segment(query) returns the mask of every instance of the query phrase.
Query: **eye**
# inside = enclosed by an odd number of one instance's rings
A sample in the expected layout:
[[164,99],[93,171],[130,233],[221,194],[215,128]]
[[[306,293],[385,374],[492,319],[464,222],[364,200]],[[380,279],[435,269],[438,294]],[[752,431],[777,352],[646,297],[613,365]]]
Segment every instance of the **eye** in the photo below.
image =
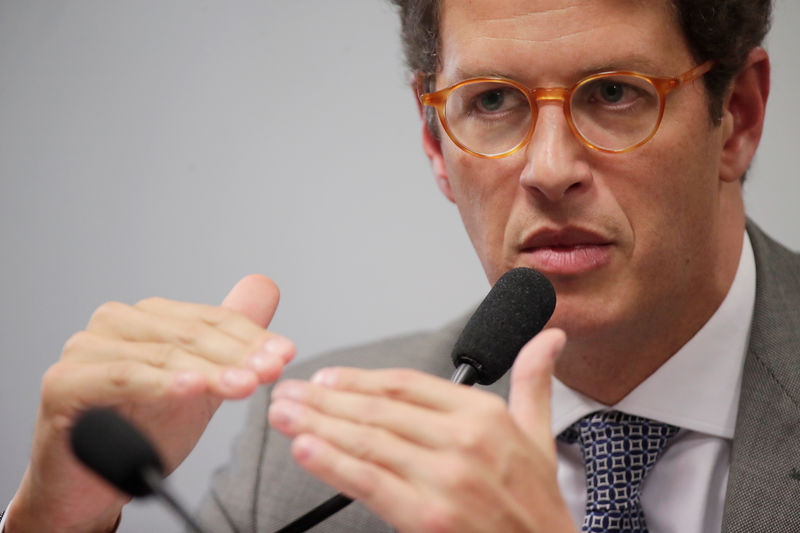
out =
[[577,94],[578,100],[587,105],[598,106],[612,109],[645,103],[650,104],[658,96],[653,86],[644,80],[631,76],[616,76],[592,80],[581,86]]
[[527,96],[514,86],[503,82],[487,81],[477,81],[462,85],[453,91],[448,98],[446,106],[446,115],[451,126],[458,120],[490,121],[494,124],[504,121],[515,120],[520,117],[530,114]]
[[495,112],[501,109],[505,100],[504,88],[497,88],[492,90],[486,91],[479,95],[477,99],[477,106],[480,111],[491,112]]
[[623,97],[625,93],[625,88],[620,82],[604,82],[599,89],[600,97],[605,101],[611,103],[618,103]]
[[639,94],[639,92],[636,87],[618,80],[599,80],[589,85],[591,86],[589,95],[590,101],[600,104],[625,104],[635,100]]

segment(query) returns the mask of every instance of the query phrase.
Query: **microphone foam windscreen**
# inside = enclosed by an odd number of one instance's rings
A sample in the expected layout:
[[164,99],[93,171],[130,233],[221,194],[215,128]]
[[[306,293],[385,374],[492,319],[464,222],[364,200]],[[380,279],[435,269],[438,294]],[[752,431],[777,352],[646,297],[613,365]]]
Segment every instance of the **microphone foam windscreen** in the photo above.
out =
[[108,482],[120,490],[132,496],[145,496],[152,492],[143,478],[143,472],[149,469],[156,469],[159,473],[163,473],[163,467],[156,451],[143,435],[126,421],[110,409],[93,408],[81,415],[71,430],[70,440],[73,452],[78,459]]
[[465,363],[475,368],[478,374],[477,382],[485,386],[493,383],[509,370],[522,347],[543,328],[552,315],[556,304],[555,290],[550,282],[538,271],[528,268],[515,268],[505,273],[495,284],[468,322],[455,344],[451,355],[456,368]]

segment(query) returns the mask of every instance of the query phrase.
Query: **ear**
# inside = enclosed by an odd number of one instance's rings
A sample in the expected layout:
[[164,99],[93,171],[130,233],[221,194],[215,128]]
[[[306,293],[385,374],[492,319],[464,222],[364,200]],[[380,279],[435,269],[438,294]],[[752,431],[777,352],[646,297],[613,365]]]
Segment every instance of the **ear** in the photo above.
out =
[[770,66],[768,54],[763,48],[757,47],[751,51],[743,68],[735,78],[724,103],[722,123],[723,131],[723,145],[720,164],[720,179],[727,182],[732,182],[740,179],[748,169],[760,141],[764,122],[766,105],[770,86]]
[[413,86],[414,92],[422,125],[422,143],[423,149],[430,161],[433,170],[437,185],[446,198],[452,202],[455,203],[447,173],[441,148],[441,142],[430,130],[425,114],[424,107],[417,96],[417,91],[416,86]]

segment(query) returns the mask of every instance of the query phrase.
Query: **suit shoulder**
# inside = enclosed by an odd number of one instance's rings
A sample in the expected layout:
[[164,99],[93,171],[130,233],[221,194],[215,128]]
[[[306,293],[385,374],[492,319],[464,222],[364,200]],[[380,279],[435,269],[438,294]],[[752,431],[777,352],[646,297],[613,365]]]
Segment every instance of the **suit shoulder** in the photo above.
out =
[[790,292],[796,293],[800,288],[800,253],[789,249],[766,234],[750,220],[748,224],[748,230],[756,262],[757,272],[762,281],[776,282],[785,289],[791,288]]

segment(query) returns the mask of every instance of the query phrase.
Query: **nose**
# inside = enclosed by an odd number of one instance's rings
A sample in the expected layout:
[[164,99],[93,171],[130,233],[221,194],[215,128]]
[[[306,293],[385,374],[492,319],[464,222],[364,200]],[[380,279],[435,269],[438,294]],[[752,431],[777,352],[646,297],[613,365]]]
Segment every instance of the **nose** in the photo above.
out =
[[520,178],[521,185],[533,193],[551,202],[560,202],[568,195],[574,195],[587,189],[592,181],[592,172],[587,160],[587,148],[572,134],[560,101],[540,101],[535,126],[530,142],[525,150],[526,163]]

